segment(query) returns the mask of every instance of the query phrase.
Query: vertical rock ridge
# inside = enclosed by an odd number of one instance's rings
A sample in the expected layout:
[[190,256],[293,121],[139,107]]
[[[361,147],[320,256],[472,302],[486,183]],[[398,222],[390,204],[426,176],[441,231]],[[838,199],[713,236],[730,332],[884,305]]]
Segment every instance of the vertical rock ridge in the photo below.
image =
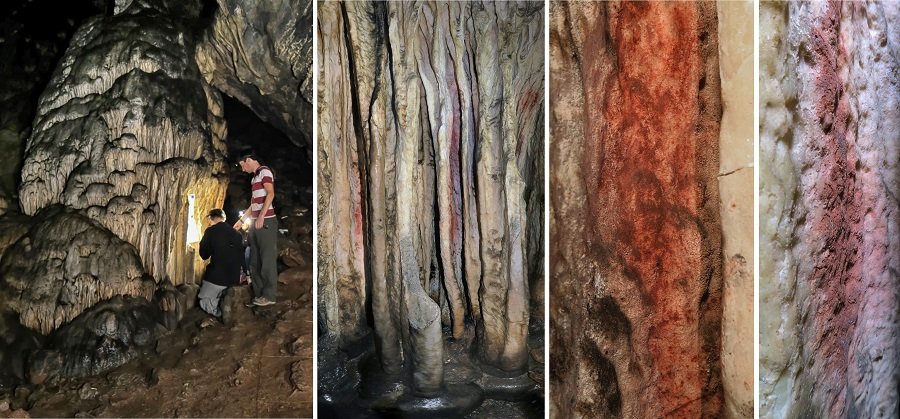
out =
[[569,301],[551,306],[553,393],[551,410],[555,415],[589,417],[615,412],[622,416],[714,417],[721,415],[720,340],[722,267],[718,193],[720,93],[715,4],[611,2],[603,4],[581,3],[553,3],[551,11],[551,124],[551,182],[551,301]]

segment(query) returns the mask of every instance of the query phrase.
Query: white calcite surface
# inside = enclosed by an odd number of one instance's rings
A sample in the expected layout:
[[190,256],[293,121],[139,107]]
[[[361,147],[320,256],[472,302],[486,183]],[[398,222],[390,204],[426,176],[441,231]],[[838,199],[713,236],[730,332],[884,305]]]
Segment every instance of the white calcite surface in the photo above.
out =
[[753,5],[752,1],[718,2],[719,57],[723,111],[720,134],[720,161],[719,178],[721,221],[723,233],[723,257],[724,265],[722,332],[722,370],[726,416],[734,418],[753,418],[753,368],[754,364],[753,325],[753,285],[754,247],[752,222],[754,206],[753,171],[753,52],[754,48]]

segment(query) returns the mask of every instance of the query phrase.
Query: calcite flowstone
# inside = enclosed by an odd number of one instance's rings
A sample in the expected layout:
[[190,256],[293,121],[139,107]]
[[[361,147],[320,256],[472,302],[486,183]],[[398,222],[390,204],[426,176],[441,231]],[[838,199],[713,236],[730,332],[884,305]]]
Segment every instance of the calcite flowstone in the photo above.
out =
[[205,83],[194,59],[196,42],[190,25],[191,3],[180,4],[132,2],[117,6],[118,15],[90,19],[78,30],[40,100],[33,131],[27,143],[19,195],[22,211],[30,216],[55,203],[81,211],[136,248],[147,271],[158,281],[168,278],[175,284],[194,279],[194,265],[188,242],[199,241],[200,224],[206,209],[216,207],[224,199],[224,124],[219,94]]
[[531,283],[540,283],[541,229],[543,167],[538,149],[543,146],[543,3],[425,2],[395,3],[359,2],[321,2],[318,9],[319,57],[318,135],[319,299],[320,331],[347,351],[372,332],[380,368],[387,375],[407,374],[415,395],[433,397],[445,391],[445,345],[442,327],[447,327],[455,341],[476,332],[474,353],[483,367],[498,375],[523,376],[529,366],[527,338],[533,307],[543,304],[543,295],[530,292]]
[[900,54],[900,5],[896,2],[795,2],[762,4],[760,14],[760,417],[855,417],[892,418],[900,416],[900,382],[898,300],[900,293],[900,174]]
[[80,214],[56,210],[55,214],[47,215],[7,250],[7,255],[0,262],[0,277],[5,278],[0,289],[0,306],[19,314],[19,320],[24,325],[45,334],[74,319],[86,309],[101,301],[120,295],[141,297],[149,301],[156,286],[152,279],[145,274],[136,249],[109,232],[96,222]]
[[550,356],[551,414],[555,417],[720,417],[724,411],[720,361],[723,269],[719,192],[719,121],[721,110],[717,15],[715,3],[552,2],[550,13],[550,99],[551,103],[550,180],[550,293]]

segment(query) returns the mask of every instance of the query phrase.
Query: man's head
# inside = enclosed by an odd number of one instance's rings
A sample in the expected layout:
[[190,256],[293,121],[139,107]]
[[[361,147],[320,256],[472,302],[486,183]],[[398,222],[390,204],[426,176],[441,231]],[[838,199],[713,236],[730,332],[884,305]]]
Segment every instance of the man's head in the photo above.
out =
[[209,211],[208,216],[210,225],[216,224],[220,222],[224,222],[226,218],[225,212],[222,209],[216,208]]
[[242,155],[238,161],[239,166],[243,172],[253,174],[260,166],[260,164],[253,153],[248,153],[243,155]]

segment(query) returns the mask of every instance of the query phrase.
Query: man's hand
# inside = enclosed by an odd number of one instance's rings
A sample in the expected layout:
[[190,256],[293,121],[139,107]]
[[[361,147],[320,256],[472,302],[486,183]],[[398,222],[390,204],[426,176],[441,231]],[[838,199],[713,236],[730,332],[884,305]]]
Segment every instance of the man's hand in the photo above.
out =
[[264,225],[264,217],[260,216],[259,218],[258,216],[255,222],[255,229],[258,230],[262,229]]
[[235,224],[233,226],[234,229],[240,231],[243,223],[243,218],[239,218]]

